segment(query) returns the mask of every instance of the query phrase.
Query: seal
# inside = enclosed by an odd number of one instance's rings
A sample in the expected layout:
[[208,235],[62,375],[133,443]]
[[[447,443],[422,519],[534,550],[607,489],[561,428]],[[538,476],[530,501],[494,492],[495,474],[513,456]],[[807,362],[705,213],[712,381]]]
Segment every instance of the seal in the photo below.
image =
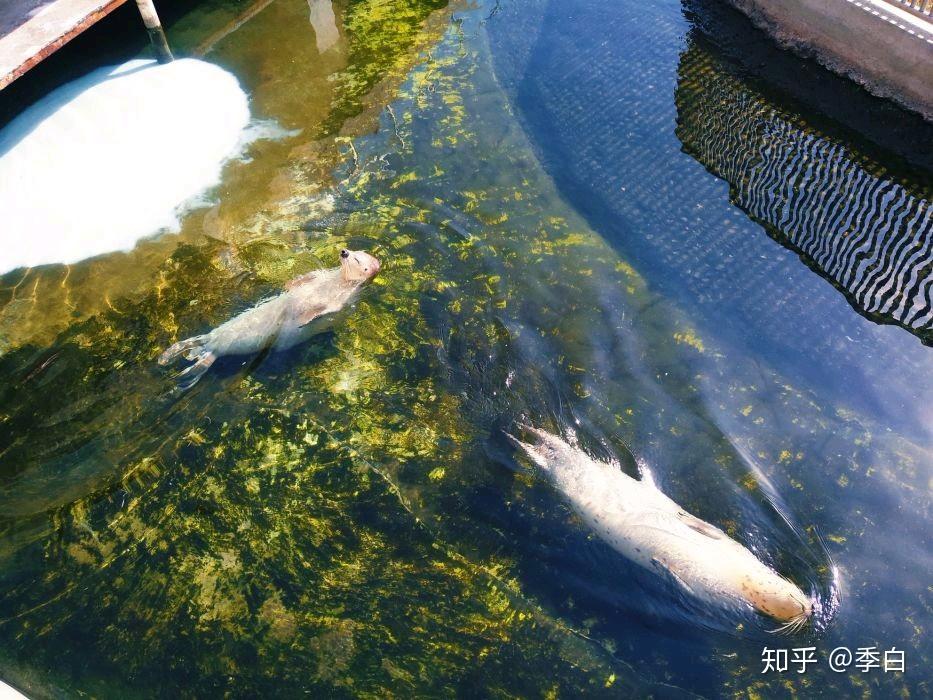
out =
[[243,312],[206,334],[196,336],[177,342],[164,351],[158,359],[159,365],[165,365],[181,355],[194,363],[178,374],[183,390],[192,387],[220,356],[254,354],[267,349],[284,350],[306,341],[313,335],[327,328],[334,314],[351,303],[356,297],[363,285],[377,274],[381,267],[380,262],[367,252],[343,249],[340,253],[340,266],[330,269],[313,271],[293,279],[287,283],[283,292]]
[[778,574],[759,560],[753,553],[715,526],[691,515],[658,489],[647,474],[640,480],[633,479],[615,465],[595,460],[557,436],[533,427],[520,426],[536,440],[528,444],[507,433],[508,438],[536,464],[556,489],[561,492],[586,524],[617,551],[641,566],[665,576],[690,595],[713,604],[737,600],[784,624],[775,631],[798,631],[813,614],[813,603],[797,585]]

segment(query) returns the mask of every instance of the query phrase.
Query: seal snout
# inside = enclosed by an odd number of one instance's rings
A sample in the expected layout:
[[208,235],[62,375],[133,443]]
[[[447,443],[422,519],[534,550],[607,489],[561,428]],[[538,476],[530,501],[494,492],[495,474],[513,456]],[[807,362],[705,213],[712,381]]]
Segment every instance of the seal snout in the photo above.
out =
[[774,573],[765,579],[746,579],[743,583],[743,590],[748,601],[758,610],[783,624],[775,631],[785,633],[798,632],[814,614],[814,601],[810,598],[795,584]]
[[341,249],[340,254],[340,262],[344,279],[350,282],[363,282],[372,278],[378,273],[381,268],[381,262],[370,254],[364,251],[358,250]]

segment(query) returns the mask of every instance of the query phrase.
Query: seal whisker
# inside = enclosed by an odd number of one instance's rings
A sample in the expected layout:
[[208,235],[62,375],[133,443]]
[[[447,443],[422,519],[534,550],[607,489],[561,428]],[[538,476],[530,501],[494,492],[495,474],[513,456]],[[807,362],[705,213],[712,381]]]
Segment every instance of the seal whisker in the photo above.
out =
[[775,634],[783,634],[790,635],[798,633],[806,624],[810,618],[810,614],[804,611],[789,620],[789,621],[775,629],[768,631]]

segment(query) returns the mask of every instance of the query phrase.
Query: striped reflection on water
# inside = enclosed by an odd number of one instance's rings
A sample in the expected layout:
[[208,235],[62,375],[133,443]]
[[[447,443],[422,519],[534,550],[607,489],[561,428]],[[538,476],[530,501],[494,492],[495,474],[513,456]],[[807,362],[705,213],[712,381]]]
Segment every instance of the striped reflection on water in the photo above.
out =
[[809,127],[795,122],[722,68],[713,57],[694,46],[682,55],[676,99],[678,114],[677,134],[687,152],[730,185],[733,202],[763,224],[774,239],[800,253],[806,263],[837,286],[856,309],[877,321],[902,325],[928,344],[933,340],[933,215],[928,199],[913,193],[874,164],[853,159],[851,152]]

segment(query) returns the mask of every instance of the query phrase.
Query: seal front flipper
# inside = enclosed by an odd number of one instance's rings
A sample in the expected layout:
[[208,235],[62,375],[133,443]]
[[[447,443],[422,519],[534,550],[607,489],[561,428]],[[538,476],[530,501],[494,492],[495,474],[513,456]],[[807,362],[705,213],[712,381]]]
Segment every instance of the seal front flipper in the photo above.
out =
[[695,517],[684,511],[679,511],[676,516],[686,525],[697,532],[713,539],[723,539],[727,537],[721,530],[710,524]]
[[313,270],[313,271],[303,274],[291,280],[285,284],[285,290],[292,290],[300,286],[312,281],[320,275],[324,271],[318,270]]
[[666,578],[674,582],[677,587],[691,596],[696,595],[693,589],[670,567],[657,558],[652,558],[651,563],[657,572]]
[[327,304],[323,303],[315,303],[309,305],[301,310],[297,316],[297,320],[299,327],[303,327],[307,326],[317,319],[331,311]]

